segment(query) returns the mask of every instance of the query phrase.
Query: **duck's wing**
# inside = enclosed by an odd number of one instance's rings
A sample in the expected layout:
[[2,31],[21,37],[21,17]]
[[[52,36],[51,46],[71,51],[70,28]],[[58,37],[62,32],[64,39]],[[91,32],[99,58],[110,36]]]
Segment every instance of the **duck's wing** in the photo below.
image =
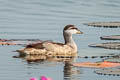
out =
[[42,41],[44,42],[40,42],[29,44],[25,47],[28,48],[42,49],[45,48],[43,44],[50,43],[52,43],[52,41]]
[[35,44],[30,44],[26,46],[26,48],[30,48],[43,49],[44,48],[42,44],[44,43],[33,43]]

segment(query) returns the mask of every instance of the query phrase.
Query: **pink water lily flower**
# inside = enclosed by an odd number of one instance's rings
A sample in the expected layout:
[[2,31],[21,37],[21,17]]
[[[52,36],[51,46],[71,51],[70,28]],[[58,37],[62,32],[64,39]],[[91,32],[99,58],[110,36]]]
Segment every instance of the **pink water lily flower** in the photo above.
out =
[[42,75],[40,80],[53,80],[50,78],[48,78],[44,76],[43,77]]
[[32,77],[34,78],[30,78],[30,80],[37,80],[39,79]]

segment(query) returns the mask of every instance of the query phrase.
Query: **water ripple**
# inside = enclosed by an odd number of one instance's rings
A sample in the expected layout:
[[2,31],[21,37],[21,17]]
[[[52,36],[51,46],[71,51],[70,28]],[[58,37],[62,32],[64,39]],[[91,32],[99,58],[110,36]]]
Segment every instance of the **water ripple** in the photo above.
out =
[[[11,39],[33,39],[50,40],[54,40],[62,42],[63,39],[62,32],[63,27],[67,24],[74,24],[78,26],[84,33],[84,34],[78,37],[79,36],[74,36],[75,40],[78,45],[79,54],[77,55],[85,55],[89,56],[94,55],[105,55],[111,53],[117,53],[120,51],[98,49],[94,49],[88,48],[88,44],[92,43],[93,42],[101,43],[101,40],[99,40],[99,36],[108,35],[118,35],[120,31],[119,29],[109,29],[97,28],[87,27],[87,26],[82,24],[82,23],[91,22],[115,21],[120,21],[120,0],[0,0],[0,38]],[[0,66],[0,80],[26,80],[30,78],[31,77],[38,76],[38,77],[45,74],[46,75],[54,78],[54,80],[63,80],[63,75],[65,79],[65,74],[63,74],[63,72],[63,67],[64,63],[62,63],[58,65],[54,64],[55,66],[50,67],[49,65],[43,65],[48,63],[44,62],[42,63],[38,63],[37,65],[31,65],[34,69],[30,68],[28,63],[20,59],[14,59],[10,57],[14,55],[11,51],[16,50],[21,48],[21,46],[9,46],[11,47],[4,46],[6,47],[0,47],[1,52],[0,61],[1,61]],[[67,77],[71,79],[79,80],[78,79],[84,80],[88,80],[88,77],[93,77],[93,75],[95,79],[104,80],[103,76],[102,78],[101,78],[93,74],[91,70],[82,69],[83,73],[81,74],[77,73],[76,72],[74,76],[71,71],[69,70],[74,68],[70,67],[70,69],[65,69],[67,71],[64,71],[69,73]],[[115,80],[119,80],[119,76],[118,78],[108,78],[108,77],[104,79]],[[61,74],[56,74],[56,70],[59,73]],[[89,80],[93,80],[93,78],[89,78]],[[78,60],[81,61],[85,61],[82,59]],[[89,62],[89,59],[85,60]],[[90,60],[93,61],[97,61],[95,60]],[[14,75],[17,74],[19,75]]]

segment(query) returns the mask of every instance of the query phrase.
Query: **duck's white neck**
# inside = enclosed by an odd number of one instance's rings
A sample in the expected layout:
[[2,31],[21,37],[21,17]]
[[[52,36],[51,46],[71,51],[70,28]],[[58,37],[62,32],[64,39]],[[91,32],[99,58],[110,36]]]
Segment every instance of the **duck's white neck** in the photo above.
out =
[[63,34],[65,42],[65,44],[70,45],[77,53],[77,46],[72,37],[72,34],[68,34],[64,32]]

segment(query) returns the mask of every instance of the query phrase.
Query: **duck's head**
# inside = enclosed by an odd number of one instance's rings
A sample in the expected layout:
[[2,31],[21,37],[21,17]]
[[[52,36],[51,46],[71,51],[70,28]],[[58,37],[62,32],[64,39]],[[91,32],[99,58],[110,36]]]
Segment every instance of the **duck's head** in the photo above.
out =
[[71,25],[66,25],[64,28],[63,33],[68,35],[77,34],[83,34],[83,32],[82,32],[76,27],[74,26],[76,25],[73,25],[69,24]]

